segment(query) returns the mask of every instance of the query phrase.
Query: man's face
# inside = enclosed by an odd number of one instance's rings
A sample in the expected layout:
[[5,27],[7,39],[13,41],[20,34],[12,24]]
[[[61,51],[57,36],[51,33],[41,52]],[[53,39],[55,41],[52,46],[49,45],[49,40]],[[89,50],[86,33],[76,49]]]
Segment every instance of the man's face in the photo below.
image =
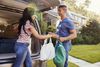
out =
[[58,8],[58,12],[59,16],[62,16],[66,14],[66,8]]

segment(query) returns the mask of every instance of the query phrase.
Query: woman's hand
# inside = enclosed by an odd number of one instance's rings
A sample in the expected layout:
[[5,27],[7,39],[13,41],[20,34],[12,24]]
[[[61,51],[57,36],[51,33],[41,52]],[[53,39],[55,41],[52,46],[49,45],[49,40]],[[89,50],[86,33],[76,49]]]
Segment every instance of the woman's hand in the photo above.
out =
[[65,38],[63,37],[58,37],[60,36],[54,33],[50,32],[49,33],[51,36],[52,34],[52,37],[57,39],[62,42],[66,41],[65,40]]
[[53,36],[51,37],[58,39],[59,37],[60,36],[54,33],[50,32],[48,33],[51,35]]
[[51,38],[52,36],[53,35],[49,34],[48,33],[47,38]]

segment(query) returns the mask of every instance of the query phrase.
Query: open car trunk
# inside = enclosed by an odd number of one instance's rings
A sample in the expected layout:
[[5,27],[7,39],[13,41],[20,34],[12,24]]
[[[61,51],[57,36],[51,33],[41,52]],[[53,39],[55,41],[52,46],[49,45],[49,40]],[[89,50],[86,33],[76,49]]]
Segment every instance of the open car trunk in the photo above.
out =
[[22,9],[26,8],[29,3],[33,3],[37,5],[38,9],[41,11],[50,10],[50,8],[54,7],[60,4],[60,1],[58,0],[0,0],[0,5],[9,6],[10,7],[18,10],[22,10]]
[[[14,31],[14,28],[18,25],[18,21],[22,14],[23,9],[26,8],[29,3],[32,2],[36,4],[40,12],[41,11],[46,11],[51,9],[51,7],[55,7],[55,6],[59,5],[60,1],[58,0],[0,0],[0,67],[6,67],[1,65],[1,64],[12,63],[13,63],[16,57],[14,50],[14,46],[17,38],[17,33],[18,32]],[[31,54],[34,64],[33,66],[36,67],[40,67],[42,66],[41,63],[39,65],[39,53],[41,48],[41,44],[40,40],[36,39],[38,38],[32,37],[32,39],[30,41],[30,45],[29,47]],[[34,25],[36,29],[39,33],[40,34],[41,34],[41,30],[38,22],[37,21]],[[7,67],[9,67],[8,65]],[[45,67],[44,65],[43,67]],[[34,66],[35,65],[37,66]]]

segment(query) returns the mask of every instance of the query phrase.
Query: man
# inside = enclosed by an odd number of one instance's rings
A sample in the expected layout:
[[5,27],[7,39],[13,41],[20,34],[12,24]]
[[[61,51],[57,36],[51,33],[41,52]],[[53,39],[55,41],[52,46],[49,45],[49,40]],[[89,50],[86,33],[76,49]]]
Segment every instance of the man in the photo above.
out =
[[[55,35],[55,33],[51,33],[53,38],[55,38],[62,42],[66,51],[66,61],[64,67],[68,67],[68,53],[71,47],[71,40],[77,37],[77,34],[75,29],[74,24],[67,16],[66,13],[67,15],[67,6],[65,5],[60,5],[58,8],[58,13],[61,18],[61,22],[59,24],[57,28],[57,31]],[[59,43],[59,42],[56,44],[56,47]]]

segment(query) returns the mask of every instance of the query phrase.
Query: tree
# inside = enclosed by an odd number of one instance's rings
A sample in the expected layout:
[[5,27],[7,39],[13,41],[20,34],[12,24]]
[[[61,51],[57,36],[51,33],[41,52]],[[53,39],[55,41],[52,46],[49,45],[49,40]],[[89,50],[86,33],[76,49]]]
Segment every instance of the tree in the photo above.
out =
[[74,43],[87,44],[96,44],[100,43],[100,24],[97,20],[93,19],[89,19],[91,20],[88,20],[88,24],[86,26],[82,26],[84,27],[80,30],[82,32],[77,36],[79,36],[74,42]]
[[89,4],[92,2],[89,0],[85,0],[85,2],[83,4],[87,7],[89,7]]

